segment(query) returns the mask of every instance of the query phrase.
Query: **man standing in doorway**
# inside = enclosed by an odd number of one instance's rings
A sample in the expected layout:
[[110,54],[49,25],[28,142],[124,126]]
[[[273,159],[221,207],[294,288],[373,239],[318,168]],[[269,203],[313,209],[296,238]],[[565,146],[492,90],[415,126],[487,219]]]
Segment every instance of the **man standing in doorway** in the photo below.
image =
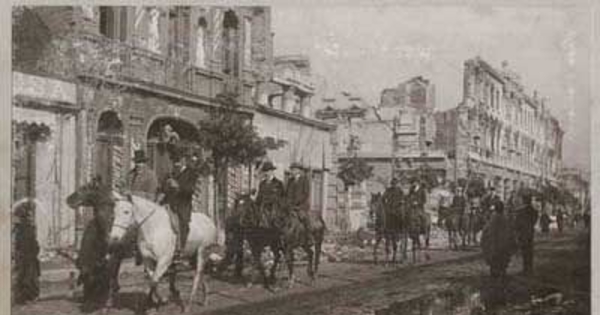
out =
[[285,192],[286,201],[291,208],[298,216],[298,217],[306,229],[307,243],[311,245],[314,241],[312,238],[311,227],[309,214],[310,208],[310,183],[304,174],[302,166],[298,163],[295,162],[290,165],[291,176],[287,184]]

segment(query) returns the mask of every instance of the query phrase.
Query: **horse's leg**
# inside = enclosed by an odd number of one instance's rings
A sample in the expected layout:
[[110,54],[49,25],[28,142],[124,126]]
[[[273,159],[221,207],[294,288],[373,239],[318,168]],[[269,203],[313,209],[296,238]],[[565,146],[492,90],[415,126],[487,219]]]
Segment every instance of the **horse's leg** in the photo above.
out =
[[311,245],[306,245],[306,243],[303,247],[303,248],[308,257],[308,260],[307,273],[309,277],[312,286],[315,282],[314,271],[314,267],[313,263],[314,259],[314,252]]
[[291,289],[293,286],[295,281],[294,274],[294,252],[292,247],[288,247],[285,251],[286,260],[288,269],[288,289]]
[[171,264],[169,272],[168,270],[169,278],[169,282],[170,300],[175,302],[175,303],[179,305],[182,311],[185,311],[185,306],[181,298],[179,290],[176,287],[176,278],[177,274],[175,265]]
[[315,237],[314,238],[315,242],[315,246],[314,267],[314,275],[316,279],[318,275],[318,270],[320,262],[321,252],[322,249],[323,235],[322,233],[318,233],[320,234]]
[[382,239],[381,235],[378,233],[377,233],[375,242],[373,250],[373,256],[375,265],[376,264],[378,263],[377,254],[377,250],[380,243]]
[[206,285],[203,273],[204,263],[204,258],[203,251],[200,247],[196,254],[196,265],[194,277],[192,284],[192,289],[189,298],[188,303],[184,310],[185,312],[189,311],[193,304],[193,301],[197,293],[199,283],[202,284],[202,299],[198,302],[202,305],[206,305],[208,303],[207,296],[208,296],[207,291],[207,285]]
[[392,263],[396,264],[396,253],[398,250],[398,234],[394,233],[393,232],[390,236],[390,237],[392,244]]
[[259,270],[259,274],[262,278],[265,289],[270,290],[270,286],[269,285],[268,280],[265,269],[262,263],[261,258],[262,253],[264,246],[256,244],[253,244],[251,249],[254,263],[255,265],[255,269]]
[[276,243],[271,245],[271,249],[274,257],[273,264],[270,269],[269,280],[270,283],[274,285],[276,284],[276,280],[277,268],[279,265],[281,258],[281,249],[278,243]]
[[[152,284],[157,287],[159,286],[160,280],[170,267],[172,262],[170,257],[161,257],[157,263],[152,276]],[[154,290],[155,295],[158,300],[159,304],[164,304],[167,302],[160,295],[158,291],[159,290]]]
[[386,265],[387,265],[390,263],[389,256],[390,248],[389,250],[390,244],[388,243],[390,243],[387,231],[384,235],[384,242],[385,252],[385,256],[384,260]]

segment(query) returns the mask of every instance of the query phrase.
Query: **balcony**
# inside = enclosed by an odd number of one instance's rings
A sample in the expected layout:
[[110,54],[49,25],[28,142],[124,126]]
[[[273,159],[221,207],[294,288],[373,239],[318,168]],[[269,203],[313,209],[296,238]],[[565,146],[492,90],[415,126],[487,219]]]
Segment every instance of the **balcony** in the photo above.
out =
[[78,59],[78,75],[106,78],[121,81],[140,83],[147,85],[151,88],[162,89],[170,91],[192,94],[201,98],[212,99],[217,95],[224,92],[232,92],[240,95],[240,103],[250,106],[253,102],[252,83],[216,71],[199,68],[187,62],[165,56],[146,49],[115,40],[92,34],[85,34],[80,36],[76,44]]

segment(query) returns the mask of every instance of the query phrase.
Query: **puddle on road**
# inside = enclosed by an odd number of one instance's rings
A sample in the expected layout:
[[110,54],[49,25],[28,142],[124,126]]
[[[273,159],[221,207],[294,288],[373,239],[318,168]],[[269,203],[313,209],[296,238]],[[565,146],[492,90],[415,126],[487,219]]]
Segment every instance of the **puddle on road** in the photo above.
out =
[[[374,311],[374,315],[473,315],[496,314],[528,314],[535,309],[542,312],[537,314],[571,314],[562,306],[560,301],[556,303],[551,300],[562,299],[562,294],[553,289],[543,288],[537,288],[535,296],[550,297],[547,301],[539,300],[536,307],[529,304],[531,293],[526,290],[514,288],[507,290],[506,285],[488,282],[482,287],[466,284],[455,284],[443,291],[424,295],[414,299],[396,302]],[[543,307],[546,302],[550,302],[550,308]]]
[[406,301],[396,302],[391,304],[385,308],[375,310],[374,315],[396,315],[400,314],[405,315],[463,315],[480,314],[476,312],[484,309],[484,305],[482,300],[480,290],[466,285],[462,286],[454,286],[450,289],[441,292],[430,294]]

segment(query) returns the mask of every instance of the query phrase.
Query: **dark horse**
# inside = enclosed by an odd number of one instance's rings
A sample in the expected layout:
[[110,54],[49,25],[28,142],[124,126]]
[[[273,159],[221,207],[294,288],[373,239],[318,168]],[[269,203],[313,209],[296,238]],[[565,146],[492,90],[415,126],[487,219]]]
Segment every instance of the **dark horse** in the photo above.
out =
[[[263,215],[254,202],[248,195],[243,195],[236,201],[237,211],[240,215],[240,229],[232,230],[244,234],[234,238],[238,240],[243,239],[248,241],[252,253],[254,264],[262,276],[265,288],[270,289],[276,278],[276,271],[283,252],[286,258],[289,275],[288,287],[292,287],[295,281],[294,272],[294,249],[301,247],[306,253],[308,257],[308,274],[313,282],[316,277],[325,231],[325,224],[322,218],[318,215],[311,213],[310,216],[312,231],[306,231],[297,214],[288,207],[280,206],[269,224],[260,223]],[[274,261],[268,277],[261,259],[262,253],[266,247],[270,248],[274,256]],[[311,233],[314,241],[312,245],[308,243],[306,233]],[[238,258],[238,263],[241,263],[241,258]],[[242,251],[238,250],[238,257]],[[240,270],[239,265],[236,269]]]
[[109,249],[108,240],[110,230],[114,216],[114,202],[111,197],[110,188],[103,185],[99,178],[95,178],[89,183],[81,187],[67,198],[67,204],[74,209],[81,207],[91,207],[94,212],[93,218],[86,226],[82,239],[76,265],[80,272],[77,283],[83,285],[83,309],[88,310],[100,306],[110,307],[119,289],[118,278],[119,269],[126,252],[127,246],[117,246]]
[[385,261],[389,263],[389,258],[390,244],[392,248],[392,257],[391,264],[396,262],[397,244],[399,240],[402,229],[401,214],[401,209],[395,209],[395,211],[386,208],[383,202],[383,196],[380,192],[376,194],[371,194],[370,209],[371,215],[374,219],[375,225],[375,242],[373,252],[374,263],[377,264],[377,250],[379,245],[382,240],[385,240]]

